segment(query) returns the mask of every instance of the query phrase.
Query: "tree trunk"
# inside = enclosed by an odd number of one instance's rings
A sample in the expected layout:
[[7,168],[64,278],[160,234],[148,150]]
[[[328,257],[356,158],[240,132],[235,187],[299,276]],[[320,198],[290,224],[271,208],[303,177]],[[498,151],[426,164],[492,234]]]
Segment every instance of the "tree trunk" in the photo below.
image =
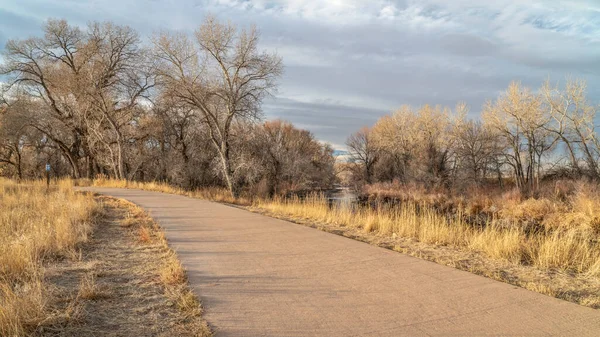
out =
[[77,161],[74,157],[72,153],[66,149],[62,149],[64,148],[60,147],[64,155],[68,161],[71,167],[72,171],[72,176],[75,180],[80,178],[80,170]]
[[237,198],[238,194],[235,185],[233,181],[233,171],[231,167],[230,156],[230,150],[228,142],[224,140],[221,144],[219,153],[221,158],[222,165],[225,182],[230,193],[233,198]]
[[23,177],[22,172],[22,160],[21,153],[18,151],[16,152],[17,156],[17,168],[18,180],[21,181]]
[[567,147],[568,151],[571,161],[572,165],[575,170],[577,174],[581,174],[581,170],[577,161],[574,150],[569,140],[561,134],[559,134],[560,137]]
[[121,139],[120,135],[117,140],[117,165],[119,177],[119,179],[125,179],[126,181],[127,177],[125,171],[125,165],[123,156],[123,152]]

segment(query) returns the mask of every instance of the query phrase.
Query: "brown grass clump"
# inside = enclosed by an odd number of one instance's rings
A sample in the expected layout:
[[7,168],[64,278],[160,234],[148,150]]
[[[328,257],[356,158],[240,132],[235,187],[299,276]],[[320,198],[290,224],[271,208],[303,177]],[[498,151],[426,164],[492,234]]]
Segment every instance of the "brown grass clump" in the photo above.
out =
[[503,218],[515,221],[530,221],[541,222],[548,214],[552,214],[558,212],[560,206],[556,203],[550,200],[544,198],[542,199],[529,198],[521,202],[512,202],[509,200],[505,201],[503,208],[500,212],[500,214]]
[[600,250],[597,242],[584,232],[577,229],[570,229],[566,231],[556,231],[551,234],[543,236],[537,236],[529,241],[533,244],[530,246],[533,264],[546,269],[553,268],[584,274],[594,277],[600,276]]
[[176,296],[176,304],[178,308],[181,312],[187,313],[193,316],[201,314],[201,307],[197,297],[191,290],[187,289],[179,292]]
[[48,300],[48,294],[41,279],[37,279],[24,284],[20,289],[16,289],[5,282],[0,282],[0,336],[25,336],[36,329],[49,315],[46,305]]
[[77,246],[86,241],[99,208],[91,196],[75,192],[71,189],[62,187],[47,189],[43,182],[28,182],[24,184],[18,184],[5,180],[0,181],[0,336],[15,336],[26,335],[42,324],[49,314],[47,304],[50,296],[45,288],[42,264],[46,261],[62,257],[76,257]]
[[102,289],[96,282],[96,278],[93,274],[89,274],[81,279],[78,291],[77,297],[78,299],[89,300],[93,301],[110,297],[110,295],[106,289]]
[[162,267],[160,271],[160,278],[162,283],[168,286],[171,285],[179,285],[184,284],[187,280],[186,274],[184,269],[180,262],[171,250],[167,255],[165,262]]
[[596,188],[592,188],[585,185],[580,185],[576,192],[567,199],[571,207],[563,216],[564,216],[561,223],[559,218],[552,222],[548,221],[549,224],[553,224],[555,228],[558,226],[572,228],[576,227],[590,229],[596,233],[600,233],[600,194]]
[[139,227],[138,230],[138,240],[143,243],[147,243],[151,241],[151,236],[150,229],[146,227]]

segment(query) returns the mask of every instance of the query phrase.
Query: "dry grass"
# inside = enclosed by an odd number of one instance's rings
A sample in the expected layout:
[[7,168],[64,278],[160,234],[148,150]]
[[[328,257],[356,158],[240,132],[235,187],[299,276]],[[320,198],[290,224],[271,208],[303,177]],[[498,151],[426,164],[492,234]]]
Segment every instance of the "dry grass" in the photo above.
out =
[[[168,248],[166,240],[159,227],[140,209],[128,203],[110,202],[108,198],[98,202],[92,195],[74,192],[72,188],[73,183],[65,180],[47,190],[43,182],[26,182],[19,184],[6,180],[0,180],[0,336],[59,335],[87,335],[108,332],[114,322],[128,321],[127,328],[115,330],[142,335],[158,335],[149,331],[174,332],[178,335],[210,336],[207,324],[201,320],[201,310],[198,299],[188,288],[183,268],[172,251]],[[138,313],[130,317],[119,312],[127,307]],[[161,323],[155,321],[154,315],[161,315]]]
[[97,300],[111,297],[109,290],[99,286],[96,281],[94,274],[89,273],[81,279],[80,284],[78,290],[77,299],[88,300]]
[[5,282],[0,282],[0,336],[25,336],[36,329],[49,315],[46,305],[48,300],[48,294],[43,283],[40,279],[35,279],[22,285],[20,288],[16,289]]
[[0,181],[0,336],[16,336],[27,335],[45,322],[51,314],[46,306],[50,298],[43,276],[43,263],[61,257],[77,258],[77,249],[80,244],[87,241],[95,216],[100,209],[91,196],[75,192],[71,189],[62,187],[48,190],[42,182],[28,182],[24,184],[18,184],[5,180]]
[[398,206],[376,209],[368,207],[351,208],[336,206],[330,207],[326,199],[321,196],[313,196],[303,200],[296,198],[290,199],[260,200],[255,203],[255,207],[276,214],[332,224],[345,227],[355,227],[382,235],[397,236],[416,239],[421,242],[438,245],[450,245],[481,252],[491,258],[507,260],[513,263],[523,263],[542,268],[555,268],[560,270],[589,275],[595,277],[600,276],[600,245],[589,235],[593,233],[583,231],[579,228],[560,231],[527,234],[517,226],[502,227],[491,223],[481,228],[469,225],[461,215],[449,216],[440,213],[430,207],[411,203],[404,203]]
[[165,262],[162,267],[160,273],[160,278],[162,283],[167,286],[177,285],[181,285],[186,283],[187,279],[184,268],[179,261],[174,253],[170,251],[165,258]]
[[253,196],[243,195],[237,198],[233,198],[227,189],[219,187],[207,187],[196,190],[187,190],[161,182],[141,182],[103,178],[99,177],[93,180],[83,179],[76,180],[66,179],[61,180],[59,184],[63,186],[89,186],[100,187],[123,188],[129,188],[182,195],[218,202],[242,205],[248,205],[252,204]]
[[199,316],[201,313],[201,306],[197,297],[191,290],[187,289],[177,289],[173,295],[170,295],[175,299],[177,308],[182,312],[188,315],[193,316]]
[[151,235],[150,230],[146,227],[139,227],[138,230],[138,240],[143,243],[149,243],[151,240]]
[[[127,217],[122,220],[122,227],[126,227],[137,233],[138,241],[143,244],[159,246],[162,253],[158,262],[157,271],[160,283],[165,289],[165,291],[171,301],[186,318],[199,318],[202,313],[201,305],[196,295],[192,292],[187,283],[187,276],[184,268],[176,254],[168,245],[164,232],[156,222],[141,208],[131,203],[124,200],[119,200],[120,205],[127,210]],[[203,336],[208,336],[212,335],[207,325],[205,321],[200,328],[199,334]]]

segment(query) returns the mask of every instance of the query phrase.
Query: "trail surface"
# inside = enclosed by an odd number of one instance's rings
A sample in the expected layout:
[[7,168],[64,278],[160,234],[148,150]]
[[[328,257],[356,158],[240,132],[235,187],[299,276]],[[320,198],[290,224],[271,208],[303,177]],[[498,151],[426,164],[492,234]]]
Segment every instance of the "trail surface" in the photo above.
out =
[[400,336],[463,335],[600,336],[600,311],[539,294],[486,278],[303,226],[220,204],[176,195],[129,189],[85,188],[96,192],[126,199],[146,209],[165,229],[171,246],[175,249],[188,272],[190,284],[198,293],[205,308],[205,318],[218,336]]

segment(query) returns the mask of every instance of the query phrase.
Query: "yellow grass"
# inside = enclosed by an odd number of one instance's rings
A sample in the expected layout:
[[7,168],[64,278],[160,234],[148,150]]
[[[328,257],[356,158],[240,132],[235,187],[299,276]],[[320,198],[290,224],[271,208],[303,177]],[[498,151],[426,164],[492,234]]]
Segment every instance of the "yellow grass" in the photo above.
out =
[[227,189],[219,187],[206,187],[196,190],[187,190],[161,182],[143,182],[120,180],[100,177],[94,180],[84,179],[75,180],[67,179],[63,179],[59,181],[59,185],[64,186],[85,186],[138,189],[173,194],[183,195],[191,197],[220,202],[242,205],[251,205],[253,198],[250,196],[243,195],[237,198],[233,198]]
[[[200,317],[202,313],[201,303],[197,297],[191,290],[188,285],[186,271],[173,250],[169,247],[163,230],[143,209],[125,200],[118,200],[122,207],[128,210],[128,216],[122,222],[121,226],[137,230],[138,238],[141,244],[152,245],[158,244],[162,249],[165,254],[160,257],[158,270],[160,283],[164,286],[166,293],[173,303],[187,318]],[[198,336],[212,336],[212,332],[204,321]]]
[[100,209],[91,196],[75,192],[69,188],[61,187],[48,190],[42,182],[27,182],[23,184],[17,184],[7,180],[0,179],[0,336],[15,336],[26,335],[42,323],[48,314],[46,306],[50,295],[45,288],[42,263],[57,257],[75,257],[77,246],[88,239],[95,213]]
[[108,291],[100,288],[96,282],[96,278],[93,274],[89,274],[81,279],[80,284],[78,290],[77,298],[87,300],[96,300],[109,297]]
[[598,242],[593,240],[590,234],[577,229],[570,229],[566,231],[558,231],[546,236],[540,236],[532,239],[530,248],[534,264],[544,268],[555,268],[569,270],[579,273],[584,273],[593,276],[600,276],[600,254]]
[[166,260],[160,271],[160,278],[162,283],[166,285],[177,285],[184,284],[187,280],[186,274],[184,269],[181,263],[176,256],[171,250],[167,256]]
[[600,276],[600,247],[592,232],[576,228],[564,231],[539,232],[528,235],[516,225],[504,227],[491,223],[481,228],[471,226],[462,220],[461,215],[445,216],[427,206],[408,203],[386,209],[373,209],[366,207],[353,208],[338,206],[328,206],[327,200],[322,196],[315,196],[302,200],[296,198],[290,199],[256,200],[254,207],[273,214],[342,226],[361,228],[367,232],[375,232],[381,235],[394,235],[415,239],[422,242],[440,245],[452,245],[461,249],[478,251],[494,259],[500,259],[519,264],[529,264],[546,269],[552,268],[595,276]]

